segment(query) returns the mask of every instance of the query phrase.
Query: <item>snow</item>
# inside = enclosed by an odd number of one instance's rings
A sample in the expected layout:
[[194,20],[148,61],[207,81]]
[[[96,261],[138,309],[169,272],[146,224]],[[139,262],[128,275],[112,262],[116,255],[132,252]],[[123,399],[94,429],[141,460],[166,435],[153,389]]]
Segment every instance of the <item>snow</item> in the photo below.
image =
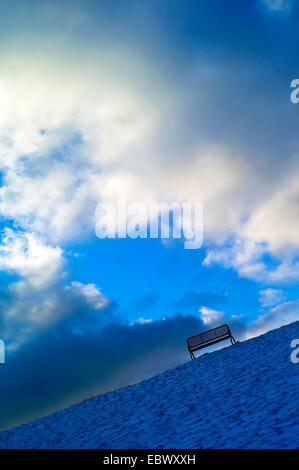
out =
[[292,340],[299,337],[299,321],[267,333],[266,334],[208,354],[140,383],[86,400],[63,410],[0,434],[0,448],[292,448],[299,447],[299,402],[298,398],[299,380],[299,365],[291,362],[290,357],[292,350],[290,346]]

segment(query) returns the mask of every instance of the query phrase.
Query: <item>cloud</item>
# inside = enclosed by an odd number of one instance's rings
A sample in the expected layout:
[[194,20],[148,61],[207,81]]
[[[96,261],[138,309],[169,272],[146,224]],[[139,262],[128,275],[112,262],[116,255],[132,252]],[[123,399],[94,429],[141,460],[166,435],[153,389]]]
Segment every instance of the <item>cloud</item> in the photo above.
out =
[[34,286],[39,287],[51,282],[59,273],[63,264],[62,251],[60,247],[46,244],[44,240],[35,233],[31,233],[13,230],[7,227],[3,232],[0,247],[0,269],[16,274],[24,278]]
[[253,209],[248,220],[243,229],[243,236],[258,243],[266,241],[270,252],[281,254],[296,252],[299,246],[297,234],[299,229],[299,203],[298,174],[297,169],[293,168],[291,172],[283,178],[278,188]]
[[101,292],[94,283],[86,284],[80,283],[82,282],[72,281],[71,287],[67,287],[67,289],[72,289],[76,291],[82,295],[90,306],[96,310],[101,310],[105,308],[109,305],[109,299],[104,295]]
[[[8,39],[6,53],[2,53],[0,99],[2,112],[0,118],[0,159],[2,166],[2,186],[0,190],[0,214],[23,230],[45,238],[47,243],[58,246],[94,232],[94,211],[98,201],[116,202],[121,198],[130,202],[190,201],[204,203],[204,240],[209,250],[205,264],[220,263],[237,270],[240,275],[259,280],[266,277],[278,281],[289,270],[288,279],[298,279],[298,269],[290,258],[298,249],[298,194],[296,183],[298,176],[292,165],[292,156],[298,140],[290,125],[274,143],[275,127],[288,120],[289,114],[282,105],[280,121],[273,123],[270,118],[283,99],[278,95],[276,104],[264,106],[262,97],[257,103],[252,85],[254,76],[261,85],[260,97],[271,96],[272,88],[264,85],[272,71],[253,62],[249,72],[242,60],[213,63],[204,54],[177,79],[157,80],[150,63],[136,51],[122,54],[114,43],[106,52],[104,47],[84,49],[79,43],[74,57],[69,37],[61,37],[58,51],[41,47],[48,39],[49,30],[40,36],[40,45],[33,45],[28,31],[22,38],[22,47],[16,48]],[[241,76],[248,93],[246,120],[236,111],[228,119],[220,113],[234,109],[234,103],[239,103],[243,95],[238,81]],[[261,259],[266,252],[277,257],[279,266],[273,273]],[[197,122],[196,136],[187,146],[179,142],[181,134],[188,136],[188,129]],[[261,126],[268,121],[270,126],[260,139]],[[256,142],[254,151],[245,143],[252,139]],[[226,90],[235,89],[228,104]],[[197,91],[190,104],[190,87]],[[51,7],[51,18],[57,14],[57,7]],[[74,28],[72,40],[78,41]],[[232,248],[227,249],[227,241],[232,242]],[[284,154],[283,165],[280,160],[282,150]],[[211,109],[217,110],[211,119]],[[81,15],[74,9],[75,18]],[[191,117],[182,120],[182,115]],[[261,154],[264,164],[260,165]],[[227,261],[232,254],[232,262]]]
[[205,306],[201,306],[199,310],[203,324],[209,326],[216,324],[216,323],[221,321],[224,317],[224,316],[223,312],[215,310]]
[[131,324],[131,325],[138,324],[145,324],[152,323],[153,319],[150,318],[148,319],[141,317],[137,319],[136,322],[132,323]]
[[[298,216],[296,178],[292,170],[289,177],[275,183],[277,190],[274,195],[270,191],[266,173],[258,175],[253,161],[250,165],[242,153],[237,155],[224,145],[206,145],[200,149],[186,152],[170,167],[167,154],[163,157],[152,148],[145,151],[144,145],[149,137],[155,142],[154,121],[159,122],[145,98],[142,106],[126,90],[126,83],[115,84],[110,102],[101,98],[106,76],[97,84],[91,72],[86,78],[86,90],[98,90],[100,100],[91,106],[89,93],[70,78],[71,87],[60,86],[63,67],[58,63],[54,64],[57,69],[55,89],[60,90],[56,101],[64,104],[58,109],[53,104],[54,86],[40,76],[33,77],[33,83],[25,78],[24,83],[18,84],[15,77],[7,77],[3,86],[4,113],[0,125],[3,131],[2,153],[4,168],[3,184],[0,190],[0,211],[3,216],[11,219],[23,229],[45,236],[52,243],[60,243],[66,240],[73,240],[94,230],[94,210],[99,201],[116,202],[122,197],[129,203],[137,200],[146,202],[179,201],[204,202],[204,242],[217,245],[225,244],[228,239],[235,241],[232,250],[236,258],[230,265],[243,275],[257,280],[263,277],[266,269],[259,256],[265,252],[265,244],[270,253],[278,254],[284,263],[285,252],[292,253],[298,249],[298,242],[296,237]],[[221,256],[211,249],[206,259],[206,264],[211,261],[225,263],[224,258],[230,257],[230,251],[223,248]],[[257,177],[260,181],[259,194],[252,196],[252,188],[256,183]],[[32,87],[39,90],[32,106]]]
[[202,328],[199,318],[179,316],[165,320],[148,323],[140,322],[130,326],[112,320],[100,329],[97,328],[97,320],[94,316],[89,330],[80,331],[79,325],[86,326],[86,312],[81,311],[77,318],[77,327],[74,329],[74,317],[67,317],[56,324],[55,328],[47,329],[40,335],[28,341],[15,351],[9,350],[6,356],[6,365],[0,369],[2,387],[0,393],[1,427],[5,428],[14,424],[26,421],[66,406],[94,394],[103,393],[115,388],[133,383],[163,371],[188,359],[185,338]]
[[[229,315],[224,311],[220,311],[204,306],[199,309],[200,317],[203,325],[203,329],[213,328],[222,324],[228,323],[234,336],[239,340],[246,340],[259,335],[263,334],[268,331],[299,320],[299,300],[283,302],[283,292],[279,290],[275,290],[275,293],[268,289],[269,292],[262,294],[261,298],[267,302],[263,305],[264,309],[263,313],[253,321],[249,323],[243,315]],[[279,304],[272,307],[272,305],[277,303]]]
[[295,5],[295,1],[293,0],[261,0],[260,4],[272,12],[281,13],[290,13]]
[[[118,80],[113,66],[103,54],[99,61],[90,60],[84,69],[78,68],[71,58],[66,68],[60,55],[33,58],[29,50],[16,56],[8,54],[2,60],[0,70],[1,83],[0,104],[2,111],[0,118],[0,158],[3,183],[0,192],[1,199],[0,212],[4,217],[12,219],[24,229],[37,231],[57,242],[66,239],[75,239],[87,225],[89,233],[94,229],[93,212],[101,196],[98,188],[104,184],[102,173],[108,171],[107,179],[112,168],[120,160],[125,162],[132,160],[132,155],[140,150],[140,145],[145,143],[153,118],[153,110],[148,106],[146,96],[141,97],[137,85],[133,94],[128,79],[122,74],[122,80]],[[21,74],[19,68],[19,63],[23,63]]]
[[82,334],[87,332],[91,329],[99,330],[114,318],[114,312],[116,305],[109,299],[93,284],[84,284],[77,282],[65,285],[65,279],[59,279],[54,283],[45,285],[41,288],[27,281],[15,281],[0,290],[0,305],[2,313],[1,336],[6,342],[8,348],[14,350],[19,348],[34,337],[42,336],[46,330],[51,329],[55,330],[57,324],[65,319],[69,319],[72,323],[75,332]]
[[299,320],[299,299],[292,301],[282,302],[265,313],[259,316],[253,324],[249,327],[247,332],[244,338],[248,338],[253,336],[257,336],[266,332],[272,329],[279,328],[279,327]]
[[261,243],[245,238],[240,238],[235,240],[229,245],[224,245],[219,248],[217,247],[209,248],[203,261],[203,265],[208,267],[214,264],[221,264],[227,269],[234,269],[242,277],[265,284],[291,284],[299,280],[299,264],[297,258],[297,251],[280,254],[271,252],[266,242]]
[[261,290],[260,293],[259,301],[262,307],[270,307],[276,305],[284,300],[286,296],[285,292],[283,290],[279,289],[268,288],[268,289]]
[[5,338],[9,347],[15,349],[35,335],[39,335],[44,329],[52,327],[63,318],[70,316],[75,318],[80,309],[89,312],[86,316],[86,328],[89,328],[90,312],[95,312],[98,316],[98,329],[106,320],[106,314],[99,316],[98,312],[111,312],[112,302],[99,290],[95,284],[85,284],[75,281],[68,284],[68,276],[65,267],[65,262],[61,248],[48,244],[39,234],[6,228],[3,232],[0,247],[0,269],[8,275],[5,285],[1,289],[0,293],[1,319],[1,336]]
[[240,239],[235,241],[231,245],[218,248],[211,248],[207,250],[206,256],[203,262],[203,266],[210,266],[216,263],[221,264],[227,269],[232,268],[238,272],[240,276],[259,281],[265,279],[266,266],[263,262],[263,256],[267,251],[267,247],[263,244],[258,244],[248,240]]

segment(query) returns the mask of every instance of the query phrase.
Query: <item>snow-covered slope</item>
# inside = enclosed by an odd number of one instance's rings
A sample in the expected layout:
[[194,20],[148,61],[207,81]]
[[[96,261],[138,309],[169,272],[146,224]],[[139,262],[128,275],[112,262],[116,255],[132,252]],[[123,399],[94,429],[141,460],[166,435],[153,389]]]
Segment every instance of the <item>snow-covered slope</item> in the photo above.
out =
[[290,344],[292,340],[299,337],[299,321],[258,337],[203,356],[196,360],[167,371],[160,375],[140,383],[93,398],[43,418],[0,434],[0,448],[290,448],[299,447],[299,364],[291,363],[290,356],[292,351]]

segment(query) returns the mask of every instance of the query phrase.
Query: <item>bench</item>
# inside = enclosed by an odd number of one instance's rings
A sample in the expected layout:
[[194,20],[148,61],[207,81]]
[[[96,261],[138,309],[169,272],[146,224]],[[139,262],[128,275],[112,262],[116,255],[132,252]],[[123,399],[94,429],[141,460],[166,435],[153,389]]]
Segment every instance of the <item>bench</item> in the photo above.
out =
[[187,344],[191,359],[193,360],[195,359],[194,352],[201,349],[217,343],[230,338],[231,344],[236,344],[235,340],[231,333],[229,326],[226,324],[215,328],[199,334],[191,337],[187,338]]

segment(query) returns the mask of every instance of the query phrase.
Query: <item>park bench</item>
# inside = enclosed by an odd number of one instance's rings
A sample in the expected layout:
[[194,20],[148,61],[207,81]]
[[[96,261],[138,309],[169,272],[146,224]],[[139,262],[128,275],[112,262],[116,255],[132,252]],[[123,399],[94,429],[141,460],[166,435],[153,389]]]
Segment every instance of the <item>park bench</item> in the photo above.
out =
[[187,344],[191,359],[193,360],[195,359],[194,352],[201,349],[212,345],[229,338],[232,344],[236,344],[235,340],[231,333],[229,326],[226,324],[223,325],[191,337],[187,338]]

